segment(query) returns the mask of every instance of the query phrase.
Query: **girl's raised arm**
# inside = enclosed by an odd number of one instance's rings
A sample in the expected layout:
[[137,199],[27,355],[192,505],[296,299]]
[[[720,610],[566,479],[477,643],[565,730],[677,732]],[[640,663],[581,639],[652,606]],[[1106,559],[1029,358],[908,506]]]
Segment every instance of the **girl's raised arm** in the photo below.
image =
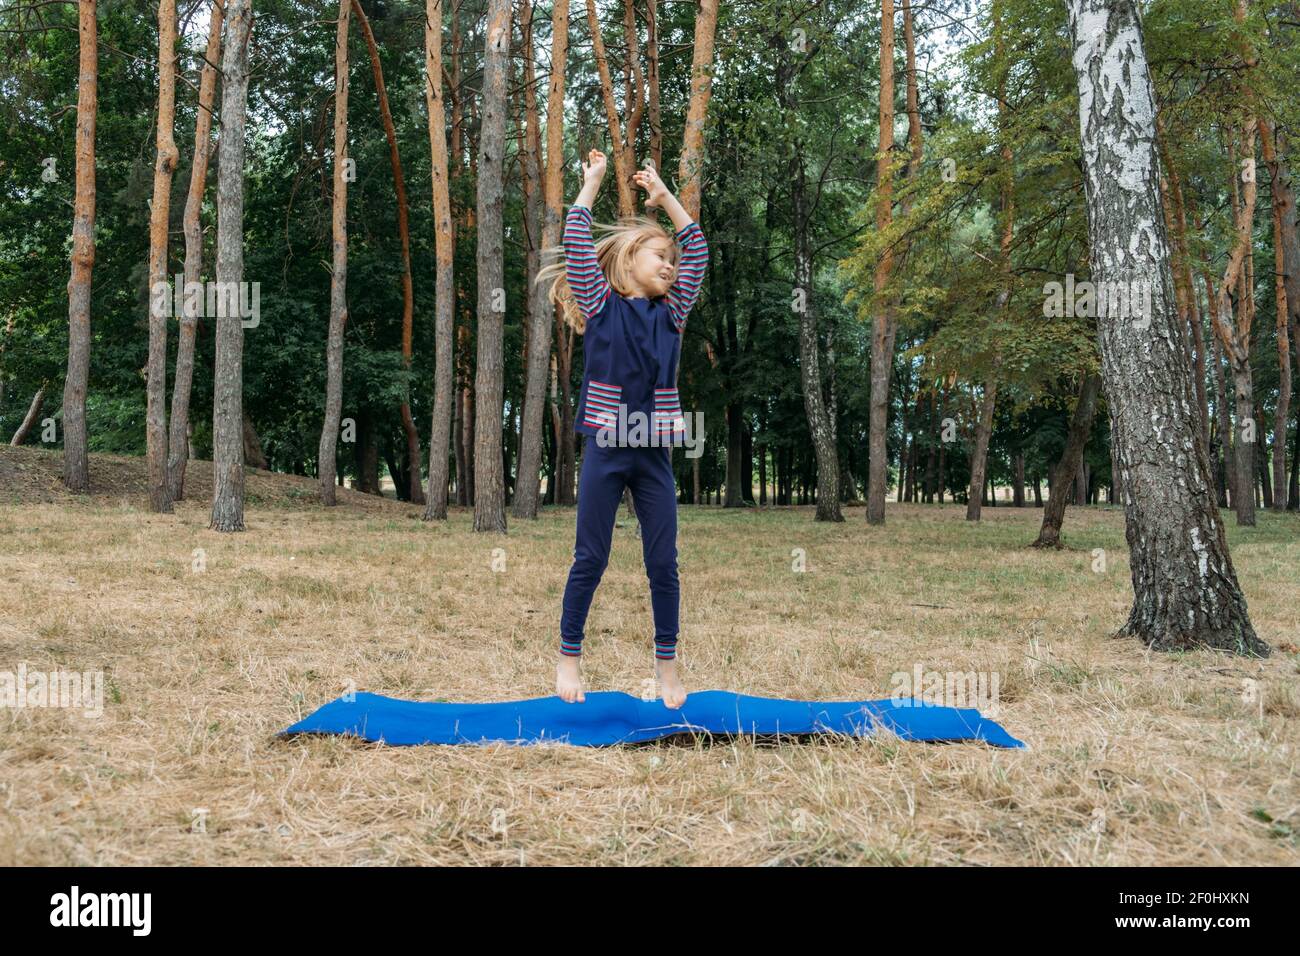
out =
[[567,214],[563,240],[567,279],[584,318],[588,321],[601,310],[611,290],[610,286],[598,263],[591,231],[591,212],[588,207],[574,203]]
[[585,321],[590,321],[603,307],[612,290],[599,266],[591,230],[592,216],[591,209],[604,177],[607,163],[605,156],[600,150],[590,149],[587,155],[587,161],[582,163],[583,185],[567,215],[562,239],[565,255],[567,281]]
[[666,187],[651,161],[647,160],[646,166],[634,174],[634,182],[647,191],[646,205],[662,207],[678,228],[674,238],[681,248],[675,280],[667,294],[670,318],[675,331],[682,334],[687,317],[699,295],[709,256],[707,245],[699,225]]
[[679,333],[683,332],[687,317],[699,295],[709,256],[707,244],[698,223],[692,221],[677,232],[675,238],[682,248],[675,280],[667,295],[668,305],[674,328]]

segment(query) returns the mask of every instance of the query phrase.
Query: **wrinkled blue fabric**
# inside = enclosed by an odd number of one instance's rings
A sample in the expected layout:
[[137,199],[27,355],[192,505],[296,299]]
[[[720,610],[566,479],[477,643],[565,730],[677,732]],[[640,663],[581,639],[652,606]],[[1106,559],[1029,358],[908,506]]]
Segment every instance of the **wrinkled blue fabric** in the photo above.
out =
[[908,741],[984,741],[997,747],[1020,748],[1027,746],[976,710],[934,706],[918,701],[812,702],[749,696],[718,690],[691,692],[681,710],[669,710],[661,700],[645,701],[618,691],[587,692],[583,703],[567,703],[555,696],[499,703],[453,703],[408,701],[362,692],[330,702],[282,732],[282,736],[303,733],[346,734],[391,745],[504,743],[524,745],[552,742],[589,746],[638,743],[682,733],[703,733],[721,735],[792,735],[824,733],[868,737],[879,726]]

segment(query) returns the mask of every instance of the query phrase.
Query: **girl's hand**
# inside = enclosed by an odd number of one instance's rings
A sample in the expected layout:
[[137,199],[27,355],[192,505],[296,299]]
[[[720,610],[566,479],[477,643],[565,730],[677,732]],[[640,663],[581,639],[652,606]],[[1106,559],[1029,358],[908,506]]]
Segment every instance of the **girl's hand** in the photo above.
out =
[[647,159],[646,165],[635,173],[633,177],[634,183],[647,190],[647,196],[645,202],[646,207],[662,206],[662,199],[669,195],[669,191],[652,164],[651,160]]
[[599,185],[603,181],[606,171],[607,161],[604,153],[596,149],[590,149],[588,156],[588,162],[582,164],[584,179],[584,185],[591,184]]

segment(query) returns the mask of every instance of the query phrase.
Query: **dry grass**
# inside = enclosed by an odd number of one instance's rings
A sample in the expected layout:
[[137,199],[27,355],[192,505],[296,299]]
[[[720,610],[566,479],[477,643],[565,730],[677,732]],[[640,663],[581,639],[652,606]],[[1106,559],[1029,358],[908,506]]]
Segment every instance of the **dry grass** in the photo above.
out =
[[[475,535],[469,511],[430,526],[410,507],[352,495],[331,513],[312,504],[307,480],[258,476],[266,484],[241,536],[208,532],[206,502],[182,503],[174,516],[148,515],[138,491],[75,502],[6,501],[0,481],[0,670],[103,670],[108,690],[101,718],[62,709],[0,710],[0,864],[866,864],[1293,864],[1300,861],[1296,760],[1300,626],[1300,519],[1263,513],[1258,529],[1230,532],[1255,624],[1277,653],[1265,662],[1205,653],[1165,656],[1108,636],[1123,620],[1130,592],[1121,514],[1101,508],[1067,513],[1066,552],[1031,551],[1038,511],[998,508],[971,527],[958,507],[891,506],[886,528],[868,528],[858,507],[838,526],[814,524],[811,508],[744,511],[682,507],[679,546],[683,591],[681,652],[688,688],[817,699],[888,698],[894,671],[994,671],[1001,675],[1001,723],[1034,749],[1006,752],[978,744],[904,744],[888,739],[762,743],[718,740],[621,748],[387,747],[346,739],[273,735],[348,687],[408,698],[486,701],[551,694],[560,602],[573,548],[573,510],[550,510],[535,524],[512,520],[508,537]],[[633,522],[620,518],[612,560],[588,621],[587,687],[638,692],[652,668],[650,605]],[[3,451],[0,467],[49,470],[52,453]],[[792,548],[806,549],[807,572],[792,573]],[[1243,680],[1258,681],[1259,701],[1243,700]],[[1093,548],[1106,549],[1106,572],[1093,572]],[[191,827],[196,808],[206,809],[206,833]],[[505,571],[491,571],[494,548],[504,548]]]

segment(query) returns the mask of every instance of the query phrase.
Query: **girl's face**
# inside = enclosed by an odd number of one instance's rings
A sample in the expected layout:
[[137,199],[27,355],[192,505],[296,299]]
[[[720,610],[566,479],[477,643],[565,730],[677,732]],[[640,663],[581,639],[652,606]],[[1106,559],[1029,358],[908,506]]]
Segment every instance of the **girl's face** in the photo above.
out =
[[642,293],[647,298],[653,298],[667,294],[672,284],[675,272],[672,256],[671,242],[667,237],[657,236],[642,244],[633,257],[632,268],[632,280],[637,287],[634,292]]

